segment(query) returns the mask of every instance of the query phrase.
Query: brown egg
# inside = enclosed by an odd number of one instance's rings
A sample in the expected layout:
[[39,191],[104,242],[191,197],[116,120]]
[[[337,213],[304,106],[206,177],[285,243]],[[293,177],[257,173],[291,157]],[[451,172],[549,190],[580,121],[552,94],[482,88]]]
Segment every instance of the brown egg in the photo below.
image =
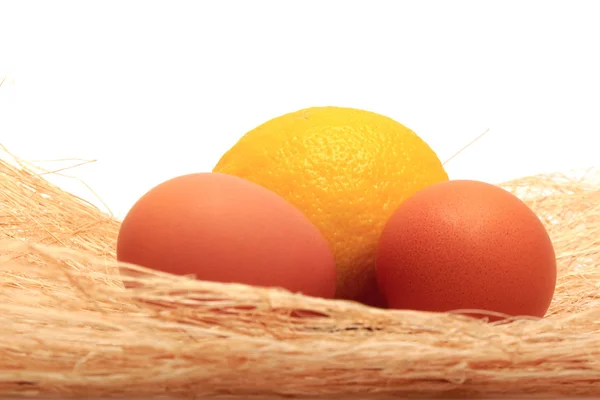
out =
[[308,218],[282,197],[259,185],[239,177],[218,173],[199,173],[176,177],[156,186],[138,200],[125,217],[120,228],[117,245],[117,260],[180,275],[192,275],[201,280],[220,282],[232,282],[265,287],[278,287],[316,297],[331,298],[335,294],[336,273],[333,253],[324,237]]
[[[376,265],[378,284],[390,308],[440,312],[462,310],[482,310],[517,316],[543,317],[547,311],[554,295],[557,271],[555,255],[550,237],[536,214],[516,196],[497,186],[478,181],[454,180],[432,185],[418,192],[404,202],[393,214],[383,230],[378,247]],[[472,313],[477,316],[486,316],[482,314]],[[500,319],[493,316],[490,320]]]

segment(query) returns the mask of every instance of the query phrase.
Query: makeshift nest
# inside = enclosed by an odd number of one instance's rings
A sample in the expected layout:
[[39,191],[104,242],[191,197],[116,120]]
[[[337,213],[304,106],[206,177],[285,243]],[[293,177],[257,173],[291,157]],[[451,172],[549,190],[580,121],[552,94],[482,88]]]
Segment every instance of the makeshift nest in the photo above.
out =
[[[132,273],[119,272],[114,255],[119,222],[91,205],[45,181],[36,168],[0,163],[0,336],[0,396],[40,398],[54,397],[233,398],[281,398],[378,399],[401,396],[539,397],[600,395],[600,171],[589,171],[581,176],[558,174],[527,177],[501,185],[522,197],[545,223],[554,242],[560,268],[555,298],[546,318],[493,324],[456,315],[373,309],[350,302],[321,300],[276,290],[203,282],[127,266]],[[135,284],[136,289],[124,289],[123,280]]]

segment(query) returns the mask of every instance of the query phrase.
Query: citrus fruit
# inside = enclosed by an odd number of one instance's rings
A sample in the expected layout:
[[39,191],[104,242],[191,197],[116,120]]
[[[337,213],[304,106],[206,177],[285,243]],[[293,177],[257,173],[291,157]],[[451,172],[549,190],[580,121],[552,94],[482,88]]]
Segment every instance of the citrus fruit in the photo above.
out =
[[313,222],[325,237],[334,253],[337,271],[336,298],[356,301],[381,307],[382,297],[378,290],[375,271],[375,260],[378,241],[385,224],[395,209],[407,198],[421,189],[435,183],[448,180],[448,176],[435,152],[416,133],[390,118],[373,112],[351,108],[335,107],[313,107],[282,115],[266,122],[248,132],[223,155],[213,170],[247,179],[273,191],[292,203]]

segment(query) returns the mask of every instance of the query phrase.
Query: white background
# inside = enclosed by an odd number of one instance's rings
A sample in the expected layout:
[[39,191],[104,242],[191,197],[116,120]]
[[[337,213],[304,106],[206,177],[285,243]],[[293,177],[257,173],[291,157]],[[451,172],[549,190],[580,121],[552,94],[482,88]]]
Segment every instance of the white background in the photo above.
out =
[[[74,158],[93,159],[98,161],[67,172],[89,184],[119,218],[123,216],[136,199],[153,186],[178,174],[210,170],[221,156],[245,132],[275,116],[306,107],[324,105],[351,106],[386,114],[418,132],[444,160],[489,128],[489,133],[446,166],[451,178],[479,179],[495,183],[528,174],[599,165],[597,137],[600,133],[600,1],[375,1],[307,1],[103,1],[1,2],[0,7],[0,76],[10,76],[0,88],[0,143],[16,155],[27,160]],[[62,187],[99,204],[92,193],[75,179],[52,178]],[[76,164],[74,160],[54,167]]]

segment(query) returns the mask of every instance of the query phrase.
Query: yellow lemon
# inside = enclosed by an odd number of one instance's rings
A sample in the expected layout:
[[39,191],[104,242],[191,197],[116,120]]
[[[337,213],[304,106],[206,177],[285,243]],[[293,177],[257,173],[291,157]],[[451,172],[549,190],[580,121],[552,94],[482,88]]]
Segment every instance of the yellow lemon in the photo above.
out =
[[313,107],[286,114],[270,120],[248,132],[222,156],[213,171],[242,177],[272,190],[292,203],[316,225],[328,241],[335,255],[337,272],[337,298],[357,301],[371,305],[383,305],[376,281],[375,268],[376,247],[384,225],[395,209],[407,198],[421,189],[435,183],[448,180],[448,176],[435,152],[411,130],[390,118],[365,110],[337,107]]

